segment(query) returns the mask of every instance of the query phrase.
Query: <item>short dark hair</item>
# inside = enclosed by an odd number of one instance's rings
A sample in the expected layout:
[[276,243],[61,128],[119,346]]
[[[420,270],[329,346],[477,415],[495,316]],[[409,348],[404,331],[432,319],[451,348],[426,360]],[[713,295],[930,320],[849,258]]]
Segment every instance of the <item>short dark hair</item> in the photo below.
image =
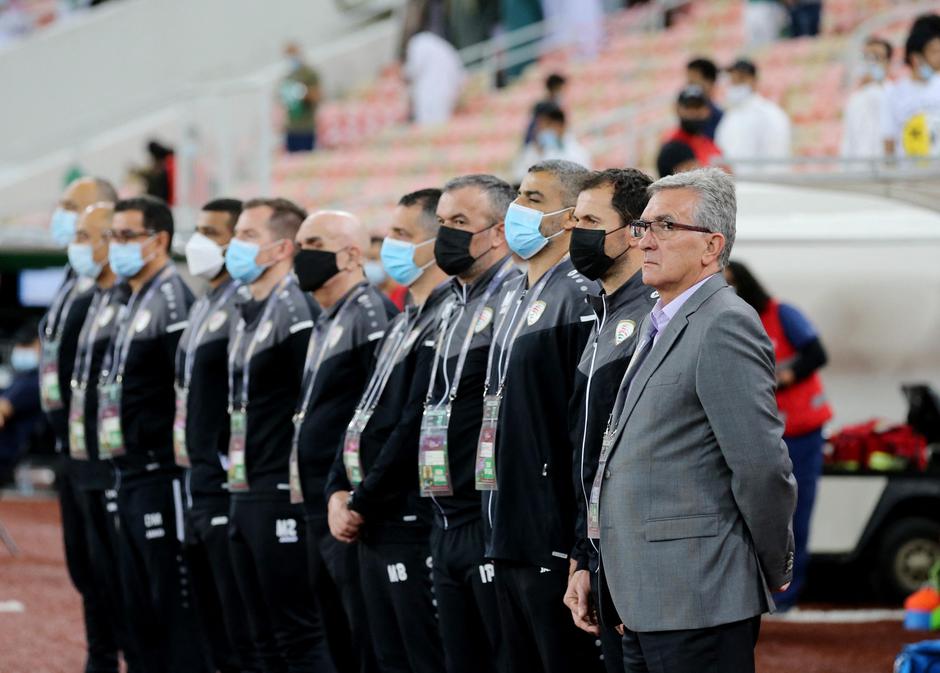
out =
[[168,232],[167,252],[170,250],[174,233],[174,224],[172,212],[166,202],[159,198],[147,194],[135,197],[117,200],[113,209],[115,213],[133,211],[141,212],[144,228],[156,232]]
[[398,205],[406,208],[417,206],[421,207],[421,221],[424,228],[430,232],[435,232],[439,226],[437,219],[436,211],[439,200],[442,194],[442,190],[435,188],[428,188],[411,192],[406,194],[399,199]]
[[745,264],[732,259],[727,265],[732,277],[735,289],[739,297],[756,310],[759,314],[763,312],[771,297]]
[[905,62],[911,66],[911,56],[914,54],[921,54],[928,43],[934,39],[940,37],[940,15],[934,14],[925,14],[918,17],[913,23],[908,37],[905,43]]
[[242,211],[243,204],[241,200],[230,198],[218,198],[210,201],[203,205],[202,212],[214,212],[225,213],[229,215],[229,225],[230,229],[234,230],[238,218]]
[[490,216],[496,220],[502,220],[509,206],[516,197],[516,191],[510,184],[495,176],[487,174],[470,174],[457,177],[447,182],[442,190],[446,193],[467,187],[474,187],[480,189],[488,199],[491,211]]
[[686,162],[695,160],[696,157],[691,147],[687,143],[676,140],[665,143],[661,148],[657,158],[657,170],[660,176],[663,177],[674,174],[678,166]]
[[886,39],[875,36],[869,36],[865,42],[866,46],[875,45],[885,47],[887,59],[889,61],[893,58],[894,48],[892,44]]
[[268,229],[280,239],[288,239],[293,241],[302,223],[307,218],[307,211],[292,201],[284,198],[276,197],[274,198],[253,198],[245,202],[242,207],[243,211],[260,207],[269,207],[273,212],[267,222]]
[[567,80],[564,76],[558,73],[550,73],[545,81],[545,85],[548,92],[552,94],[565,85]]
[[591,173],[583,184],[582,191],[608,186],[612,187],[613,194],[611,200],[612,207],[619,214],[622,225],[627,226],[634,220],[639,218],[647,206],[650,196],[647,190],[653,179],[642,171],[632,168],[611,168]]
[[718,66],[710,59],[702,57],[697,57],[688,62],[687,66],[687,70],[692,70],[697,72],[706,80],[712,83],[717,82],[718,72]]
[[534,112],[535,118],[543,118],[563,124],[565,124],[566,119],[565,114],[561,107],[555,103],[550,101],[545,101],[536,105]]

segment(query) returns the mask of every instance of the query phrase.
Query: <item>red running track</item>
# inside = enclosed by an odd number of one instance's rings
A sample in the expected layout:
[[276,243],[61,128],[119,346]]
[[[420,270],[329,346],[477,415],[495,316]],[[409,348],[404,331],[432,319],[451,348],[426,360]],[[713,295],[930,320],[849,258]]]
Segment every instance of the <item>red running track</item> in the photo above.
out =
[[[84,666],[83,633],[80,602],[69,580],[64,562],[58,506],[53,500],[2,500],[0,504],[0,518],[21,548],[21,556],[13,559],[0,544],[0,673],[79,673]],[[897,621],[856,624],[801,624],[764,620],[757,654],[759,673],[884,673],[892,670],[892,662],[904,643],[930,638],[930,634],[905,632]],[[24,605],[24,612],[7,612],[10,600]]]

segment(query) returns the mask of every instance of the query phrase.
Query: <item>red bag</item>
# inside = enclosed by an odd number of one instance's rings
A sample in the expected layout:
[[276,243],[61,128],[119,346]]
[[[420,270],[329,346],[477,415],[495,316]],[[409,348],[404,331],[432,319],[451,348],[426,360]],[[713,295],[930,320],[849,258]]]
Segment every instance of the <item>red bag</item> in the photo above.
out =
[[881,453],[905,460],[911,466],[921,471],[925,470],[927,465],[927,443],[925,438],[908,425],[888,425],[881,421],[873,420],[860,424],[847,426],[829,438],[829,449],[824,457],[827,464],[853,470],[868,466],[873,453]]

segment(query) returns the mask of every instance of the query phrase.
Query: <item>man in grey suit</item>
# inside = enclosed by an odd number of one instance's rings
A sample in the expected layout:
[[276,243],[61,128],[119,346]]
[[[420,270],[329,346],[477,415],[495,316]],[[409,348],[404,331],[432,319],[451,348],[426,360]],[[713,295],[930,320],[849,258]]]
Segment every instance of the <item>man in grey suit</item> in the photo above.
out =
[[729,258],[735,234],[736,199],[732,178],[718,169],[701,169],[664,178],[650,185],[650,203],[632,229],[644,254],[643,282],[659,290],[660,298],[640,328],[640,341],[622,382],[605,437],[589,510],[601,542],[601,608],[608,623],[622,623],[625,670],[629,673],[753,673],[754,653],[762,614],[773,609],[772,591],[782,590],[790,581],[793,559],[792,519],[797,491],[775,404],[774,351],[756,313],[726,284],[720,272]]

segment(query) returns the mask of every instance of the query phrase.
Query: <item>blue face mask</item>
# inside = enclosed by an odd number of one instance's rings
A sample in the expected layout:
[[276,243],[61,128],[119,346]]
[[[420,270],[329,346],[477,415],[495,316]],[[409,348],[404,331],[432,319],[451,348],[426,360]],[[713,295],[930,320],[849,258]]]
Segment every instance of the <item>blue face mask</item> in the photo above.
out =
[[886,77],[886,68],[880,63],[873,62],[867,64],[868,75],[876,82],[882,82]]
[[381,285],[386,279],[386,272],[381,262],[369,260],[364,263],[363,268],[367,280],[374,285]]
[[89,244],[69,243],[67,253],[69,262],[73,269],[80,275],[84,277],[95,279],[100,275],[102,269],[102,265],[95,262],[93,254],[93,247]]
[[383,242],[380,254],[384,268],[390,277],[400,284],[410,286],[421,276],[424,271],[434,263],[433,257],[426,265],[419,267],[414,261],[414,253],[416,248],[433,243],[437,239],[433,238],[418,244],[409,243],[386,237]]
[[922,63],[919,67],[919,72],[921,79],[926,81],[930,81],[934,74],[934,70],[931,66],[926,63]]
[[537,143],[545,150],[557,150],[561,148],[561,144],[560,139],[556,132],[551,130],[543,130],[537,134]]
[[118,243],[112,242],[109,247],[109,263],[114,273],[123,278],[132,278],[140,272],[146,263],[142,251],[142,243],[136,242]]
[[511,250],[524,259],[531,258],[547,245],[550,239],[563,233],[564,229],[549,237],[545,237],[540,231],[543,218],[555,215],[573,209],[570,207],[547,213],[513,203],[509,206],[504,220],[506,240]]
[[10,364],[14,371],[19,372],[27,372],[38,368],[39,364],[39,357],[38,353],[34,348],[14,347],[11,354]]
[[259,278],[267,267],[257,264],[256,259],[261,249],[259,245],[233,238],[229,243],[225,255],[225,268],[234,279],[243,283],[250,284]]
[[74,237],[78,215],[74,212],[66,210],[62,208],[57,208],[52,215],[50,228],[51,230],[51,236],[56,245],[63,247],[67,246]]

